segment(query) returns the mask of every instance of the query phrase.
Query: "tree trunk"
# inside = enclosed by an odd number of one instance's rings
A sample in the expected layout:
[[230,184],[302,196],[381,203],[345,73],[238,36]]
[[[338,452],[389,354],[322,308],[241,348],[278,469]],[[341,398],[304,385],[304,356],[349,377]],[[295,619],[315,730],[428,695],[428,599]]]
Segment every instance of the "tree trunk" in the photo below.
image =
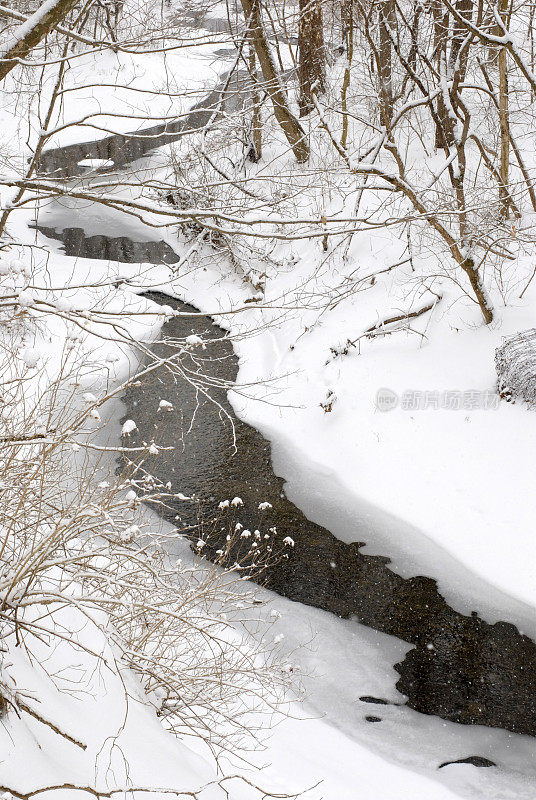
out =
[[499,77],[499,111],[500,133],[500,165],[499,169],[501,182],[499,189],[499,193],[501,206],[501,212],[505,218],[508,218],[509,200],[509,129],[508,96],[507,55],[505,48],[501,48],[498,59]]
[[266,89],[271,99],[276,119],[283,131],[297,161],[301,163],[307,161],[309,157],[309,148],[304,131],[299,122],[290,110],[287,98],[281,84],[272,56],[262,23],[259,0],[241,0],[243,11],[249,26]]
[[[436,67],[440,74],[447,71],[447,46],[449,27],[449,16],[448,11],[443,12],[440,0],[433,0],[431,5],[434,21],[434,47]],[[447,151],[454,144],[453,123],[449,115],[448,108],[442,93],[437,97],[437,117],[440,124],[436,124],[435,139],[435,148]]]
[[394,0],[384,0],[378,5],[379,23],[379,78],[380,122],[389,132],[391,125],[393,106],[392,73],[392,43],[391,38],[396,21],[396,16]]
[[473,259],[467,258],[459,265],[467,274],[486,324],[490,324],[493,320],[493,310],[487,296],[481,281],[479,273],[474,264]]
[[42,3],[39,9],[24,23],[16,29],[5,47],[0,53],[0,81],[22,60],[58,25],[76,5],[79,0],[58,0],[53,3]]
[[251,133],[251,147],[249,153],[250,160],[256,163],[262,158],[262,129],[261,106],[261,100],[257,82],[257,72],[255,51],[253,41],[249,49],[249,70],[251,78],[254,83],[252,94],[252,110]]
[[341,147],[345,150],[347,146],[348,128],[348,118],[347,95],[350,84],[351,68],[353,58],[354,42],[354,23],[353,0],[343,0],[342,5],[341,14],[343,34],[343,44],[346,54],[346,66],[344,74],[341,95],[342,124]]
[[[509,127],[509,108],[507,62],[507,55],[506,48],[501,47],[498,57],[499,85],[499,112],[500,134],[500,164],[499,169],[501,181],[499,192],[502,215],[508,219],[509,203],[509,146],[510,142]],[[508,0],[501,0],[500,11],[504,24],[507,25],[507,16]]]
[[325,65],[325,50],[323,32],[323,24],[321,0],[299,0],[300,15],[298,32],[299,64],[298,69],[300,92],[299,101],[300,117],[307,116],[314,108],[314,95],[324,91],[326,82]]

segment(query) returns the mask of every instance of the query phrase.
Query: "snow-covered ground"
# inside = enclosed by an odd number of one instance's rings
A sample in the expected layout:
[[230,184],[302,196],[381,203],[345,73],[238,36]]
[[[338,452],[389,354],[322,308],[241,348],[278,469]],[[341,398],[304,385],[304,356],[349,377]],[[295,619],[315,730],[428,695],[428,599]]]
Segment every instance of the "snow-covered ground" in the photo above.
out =
[[[197,270],[174,273],[166,268],[67,258],[50,240],[29,230],[33,212],[24,210],[12,216],[10,234],[20,242],[45,248],[46,256],[33,251],[35,284],[67,287],[55,294],[70,303],[131,314],[127,327],[133,338],[148,338],[157,331],[163,315],[135,293],[149,286],[167,291],[209,313],[232,334],[240,359],[239,390],[230,394],[236,412],[272,441],[275,471],[286,479],[286,493],[307,515],[347,541],[367,540],[366,552],[390,555],[401,574],[433,574],[450,603],[462,610],[477,609],[486,620],[508,619],[535,636],[536,550],[533,534],[536,506],[533,482],[536,454],[533,412],[520,405],[496,404],[493,356],[504,335],[536,325],[536,285],[507,308],[498,307],[495,323],[483,328],[476,307],[447,286],[432,313],[413,321],[412,330],[358,343],[345,354],[333,355],[382,318],[402,313],[407,307],[410,266],[401,266],[366,291],[347,295],[330,311],[317,300],[359,267],[363,276],[396,262],[405,245],[384,235],[356,235],[344,261],[337,252],[326,266],[320,240],[277,245],[278,265],[268,272],[262,302],[244,304],[254,293],[239,270],[206,256]],[[322,782],[308,797],[372,799],[533,798],[536,788],[533,740],[499,731],[454,725],[394,706],[381,706],[382,724],[365,723],[364,714],[377,712],[357,699],[366,694],[398,701],[392,668],[405,648],[396,640],[323,613],[272,597],[271,602],[282,611],[281,628],[288,653],[303,644],[296,657],[306,675],[307,699],[276,727],[263,752],[251,757],[265,768],[259,781],[274,791],[295,792]],[[55,696],[20,664],[18,674],[26,689],[48,698],[73,736],[92,739],[83,753],[33,720],[16,721],[1,730],[0,785],[27,790],[32,782],[88,784],[101,759],[117,781],[193,790],[214,779],[214,767],[164,730],[142,701],[139,687],[131,685],[124,731],[118,715],[125,714],[125,685],[112,673],[95,678],[90,664],[70,664],[81,686],[96,679],[89,695]],[[170,60],[108,55],[97,63],[80,61],[67,78],[73,88],[92,75],[96,87],[73,91],[68,119],[99,110],[98,125],[109,130],[132,130],[146,118],[180,113],[197,100],[201,86],[210,85],[223,68],[209,48],[180,51]],[[188,247],[172,230],[155,229],[107,208],[55,201],[41,206],[38,222],[53,227],[83,227],[89,235],[129,236],[138,241],[166,239],[180,256]],[[95,365],[107,365],[96,382],[89,370],[81,388],[103,388],[104,374],[120,381],[136,363],[131,350],[89,337],[83,346]],[[179,102],[168,98],[132,105],[128,89],[99,88],[108,75],[127,85],[156,89],[164,84],[172,72],[174,90],[184,86],[193,94]],[[39,327],[23,345],[36,350],[52,375],[57,367],[58,347],[69,328],[56,318],[48,328]],[[440,762],[481,755],[498,762],[500,769],[459,765],[437,770]],[[58,133],[54,142],[64,144],[105,134],[80,125]],[[20,119],[6,111],[4,140],[12,142]],[[381,400],[396,393],[397,407],[384,411]],[[159,154],[139,167],[161,166],[163,155]],[[218,788],[209,788],[201,797],[223,796]],[[118,276],[130,280],[118,288],[109,285]],[[70,655],[60,651],[61,669],[69,664]],[[105,740],[111,749],[97,753],[96,744]],[[136,312],[151,310],[155,316],[135,316]],[[232,767],[251,775],[242,762]],[[529,256],[520,269],[531,270]],[[33,771],[23,772],[30,759]]]

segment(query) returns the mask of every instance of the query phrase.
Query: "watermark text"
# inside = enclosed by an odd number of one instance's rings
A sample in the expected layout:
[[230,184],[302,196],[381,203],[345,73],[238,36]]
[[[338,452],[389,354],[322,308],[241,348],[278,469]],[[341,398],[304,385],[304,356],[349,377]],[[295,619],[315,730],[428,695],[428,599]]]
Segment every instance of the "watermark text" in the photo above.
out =
[[423,390],[409,389],[399,394],[391,389],[383,386],[377,392],[375,398],[375,404],[378,411],[387,412],[397,408],[408,411],[433,410],[461,410],[465,411],[474,410],[489,410],[498,408],[500,397],[494,390],[461,390],[457,389],[447,390]]

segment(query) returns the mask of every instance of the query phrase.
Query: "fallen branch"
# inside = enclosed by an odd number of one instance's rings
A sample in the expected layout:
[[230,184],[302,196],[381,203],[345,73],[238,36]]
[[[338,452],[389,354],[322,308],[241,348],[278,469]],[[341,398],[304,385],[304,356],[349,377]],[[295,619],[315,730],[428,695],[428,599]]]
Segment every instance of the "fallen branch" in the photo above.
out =
[[[418,335],[422,338],[426,338],[421,332],[417,331],[410,327],[401,328],[397,328],[390,330],[384,330],[387,326],[419,317],[432,310],[442,298],[439,294],[435,301],[413,312],[408,312],[392,317],[386,319],[368,328],[361,334],[353,340],[348,339],[344,347],[331,347],[330,350],[333,358],[348,354],[351,347],[355,348],[358,342],[364,338],[373,338],[378,335],[385,335],[397,332],[399,330],[404,330],[409,331]],[[333,359],[329,358],[326,364]]]
[[[252,781],[241,775],[229,775],[215,781],[210,782],[196,791],[162,788],[151,788],[130,786],[126,787],[100,791],[90,786],[83,786],[70,783],[51,785],[24,793],[5,786],[0,786],[0,792],[23,800],[30,800],[34,797],[45,792],[67,790],[85,792],[97,798],[111,798],[118,794],[133,794],[137,792],[151,794],[168,794],[198,800],[205,789],[215,786],[220,786],[227,794],[228,790],[223,785],[236,779],[262,794],[264,800],[270,799],[275,800],[296,800],[305,792],[299,792],[290,794],[270,792],[260,787]],[[318,783],[303,791],[308,792],[318,787]]]
[[386,319],[365,330],[364,334],[372,334],[388,325],[399,322],[418,317],[432,310],[442,298],[439,295],[438,298],[431,303],[415,311],[409,312]]

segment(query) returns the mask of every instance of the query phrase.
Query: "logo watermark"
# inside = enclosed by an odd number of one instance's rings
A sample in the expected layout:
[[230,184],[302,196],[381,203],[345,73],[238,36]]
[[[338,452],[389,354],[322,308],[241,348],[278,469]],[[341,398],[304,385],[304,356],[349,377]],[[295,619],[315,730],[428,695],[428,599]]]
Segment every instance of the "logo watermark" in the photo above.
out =
[[492,410],[498,408],[500,399],[498,394],[492,390],[419,390],[409,389],[399,394],[387,387],[382,387],[377,392],[375,398],[375,404],[378,411],[383,412],[388,412],[398,407],[403,410],[411,411],[430,410]]
[[377,391],[375,401],[377,409],[382,412],[386,412],[396,408],[399,402],[399,398],[396,392],[388,388],[382,387]]

